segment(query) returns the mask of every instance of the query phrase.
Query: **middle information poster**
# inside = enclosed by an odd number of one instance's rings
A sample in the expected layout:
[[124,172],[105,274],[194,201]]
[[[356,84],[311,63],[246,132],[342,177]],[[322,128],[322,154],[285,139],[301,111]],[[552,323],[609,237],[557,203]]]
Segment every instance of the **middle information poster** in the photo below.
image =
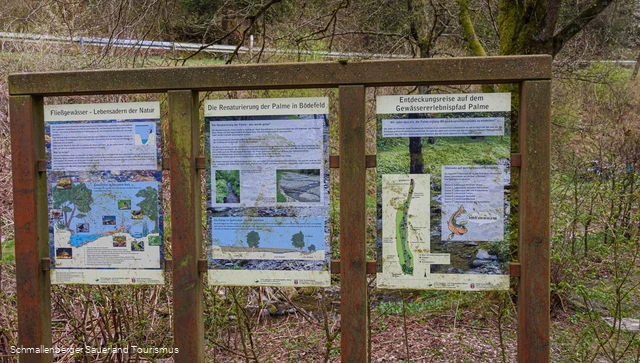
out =
[[411,95],[377,97],[378,244],[378,288],[442,289],[449,290],[504,290],[509,288],[509,244],[506,238],[509,212],[510,150],[510,93],[493,93],[488,94]]
[[329,208],[329,191],[328,98],[275,98],[261,99],[212,100],[205,102],[205,129],[207,205],[207,217],[209,240],[209,285],[267,286],[330,286]]

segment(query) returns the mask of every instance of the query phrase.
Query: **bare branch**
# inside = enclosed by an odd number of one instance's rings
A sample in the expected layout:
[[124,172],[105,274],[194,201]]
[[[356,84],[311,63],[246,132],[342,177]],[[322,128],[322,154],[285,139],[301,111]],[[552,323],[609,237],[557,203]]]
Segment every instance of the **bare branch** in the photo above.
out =
[[566,43],[578,33],[590,22],[610,5],[615,1],[613,0],[595,0],[595,2],[582,11],[577,17],[572,20],[553,36],[553,56],[557,55]]
[[[262,16],[274,5],[278,3],[282,2],[282,0],[271,0],[266,4],[259,9],[255,14],[248,16],[244,19],[249,21],[249,25],[245,29],[243,32],[241,42],[237,45],[232,54],[227,62],[227,64],[231,62],[238,54],[239,49],[243,46],[246,39],[247,34],[253,27],[257,19]],[[242,23],[238,23],[235,27],[224,35],[208,43],[203,45],[197,50],[182,60],[183,66],[186,62],[186,61],[195,56],[214,44],[223,40],[229,37],[237,31],[241,27]]]
[[350,0],[346,0],[340,2],[337,7],[333,10],[329,16],[330,20],[326,23],[325,27],[312,33],[305,35],[296,39],[297,44],[311,39],[316,35],[323,34],[327,32],[330,27],[332,27],[335,34],[335,25],[337,22],[337,18],[338,12],[342,9],[348,8],[350,4]]

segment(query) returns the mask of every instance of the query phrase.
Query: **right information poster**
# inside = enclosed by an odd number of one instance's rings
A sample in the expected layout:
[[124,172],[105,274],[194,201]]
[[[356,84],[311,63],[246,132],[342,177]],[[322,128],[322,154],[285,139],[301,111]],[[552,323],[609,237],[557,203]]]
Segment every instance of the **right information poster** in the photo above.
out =
[[505,290],[509,288],[509,243],[506,236],[508,231],[510,167],[511,101],[509,93],[377,96],[378,248],[378,288],[391,288],[462,290]]

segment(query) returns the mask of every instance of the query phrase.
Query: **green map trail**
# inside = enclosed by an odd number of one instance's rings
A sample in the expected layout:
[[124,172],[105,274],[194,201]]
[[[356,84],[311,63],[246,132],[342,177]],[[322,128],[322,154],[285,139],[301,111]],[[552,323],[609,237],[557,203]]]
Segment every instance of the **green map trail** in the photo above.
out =
[[414,179],[411,179],[409,191],[407,197],[402,206],[402,208],[398,209],[396,213],[396,242],[398,255],[403,274],[408,275],[413,275],[413,256],[408,246],[408,213],[415,185]]

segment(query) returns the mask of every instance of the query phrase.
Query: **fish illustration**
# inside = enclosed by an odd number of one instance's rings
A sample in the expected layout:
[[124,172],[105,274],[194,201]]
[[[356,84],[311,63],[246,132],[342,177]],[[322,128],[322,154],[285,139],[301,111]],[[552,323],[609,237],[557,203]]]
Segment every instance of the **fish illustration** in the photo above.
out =
[[462,204],[459,209],[453,214],[451,216],[448,222],[448,229],[452,232],[447,239],[448,242],[453,239],[455,235],[462,235],[468,232],[468,229],[464,225],[468,223],[465,221],[457,222],[456,218],[459,218],[462,214],[467,212]]

